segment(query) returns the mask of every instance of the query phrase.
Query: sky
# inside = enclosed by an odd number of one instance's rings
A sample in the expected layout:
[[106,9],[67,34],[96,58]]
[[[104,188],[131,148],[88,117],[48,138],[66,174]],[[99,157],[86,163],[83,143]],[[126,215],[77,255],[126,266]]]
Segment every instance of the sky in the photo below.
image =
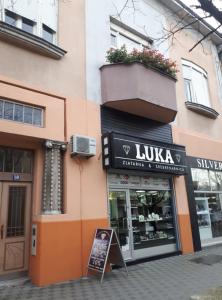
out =
[[[198,0],[183,0],[181,1],[195,11],[195,13],[199,14],[200,16],[204,16],[203,10],[202,12],[200,9],[194,9],[196,8],[192,6],[195,5],[193,6],[198,5],[199,5],[199,4]],[[222,0],[213,0],[214,5],[218,7],[218,9],[222,11]],[[212,18],[207,19],[205,20],[210,23],[213,27],[217,27],[219,23],[214,20],[216,19]],[[222,27],[218,30],[221,32],[222,32]]]

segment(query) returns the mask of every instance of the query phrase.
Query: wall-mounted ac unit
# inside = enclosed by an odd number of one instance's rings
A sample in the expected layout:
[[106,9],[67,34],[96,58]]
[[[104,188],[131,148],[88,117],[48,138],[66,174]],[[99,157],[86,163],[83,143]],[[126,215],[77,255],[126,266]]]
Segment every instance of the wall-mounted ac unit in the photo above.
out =
[[88,157],[95,156],[96,154],[96,139],[91,137],[78,135],[73,135],[71,138],[71,155],[73,156],[75,155]]

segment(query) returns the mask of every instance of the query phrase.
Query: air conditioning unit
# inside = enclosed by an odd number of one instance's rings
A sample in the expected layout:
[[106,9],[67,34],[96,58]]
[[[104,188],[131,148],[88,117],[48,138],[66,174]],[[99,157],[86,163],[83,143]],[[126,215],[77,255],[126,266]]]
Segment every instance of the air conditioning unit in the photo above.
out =
[[96,154],[96,139],[91,137],[78,135],[73,135],[71,138],[71,155],[74,156],[76,155],[81,156],[89,157],[97,155]]

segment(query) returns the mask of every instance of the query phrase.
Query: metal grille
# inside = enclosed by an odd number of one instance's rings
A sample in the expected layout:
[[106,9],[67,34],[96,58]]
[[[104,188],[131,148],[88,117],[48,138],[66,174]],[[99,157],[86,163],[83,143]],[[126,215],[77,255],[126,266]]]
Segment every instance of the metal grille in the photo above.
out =
[[24,235],[25,215],[25,211],[26,191],[26,187],[22,186],[13,186],[9,187],[9,192],[8,211],[7,232],[7,237],[13,237],[22,236]]
[[77,152],[85,153],[89,153],[89,139],[87,138],[79,137],[78,136],[76,140]]
[[32,172],[33,159],[33,155],[32,151],[13,148],[10,148],[0,147],[0,172],[14,173],[31,174]]
[[162,123],[133,115],[116,110],[105,107],[101,107],[101,111],[102,133],[110,132],[112,131],[117,133],[128,134],[132,136],[136,136],[142,138],[163,142],[169,143],[173,143],[172,136],[172,132],[171,125]]

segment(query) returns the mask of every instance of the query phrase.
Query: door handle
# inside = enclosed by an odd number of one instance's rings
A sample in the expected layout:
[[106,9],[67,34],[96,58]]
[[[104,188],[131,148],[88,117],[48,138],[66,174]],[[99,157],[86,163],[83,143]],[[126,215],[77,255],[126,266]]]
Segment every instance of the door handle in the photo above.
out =
[[1,225],[0,234],[1,239],[3,239],[4,229],[4,225]]

